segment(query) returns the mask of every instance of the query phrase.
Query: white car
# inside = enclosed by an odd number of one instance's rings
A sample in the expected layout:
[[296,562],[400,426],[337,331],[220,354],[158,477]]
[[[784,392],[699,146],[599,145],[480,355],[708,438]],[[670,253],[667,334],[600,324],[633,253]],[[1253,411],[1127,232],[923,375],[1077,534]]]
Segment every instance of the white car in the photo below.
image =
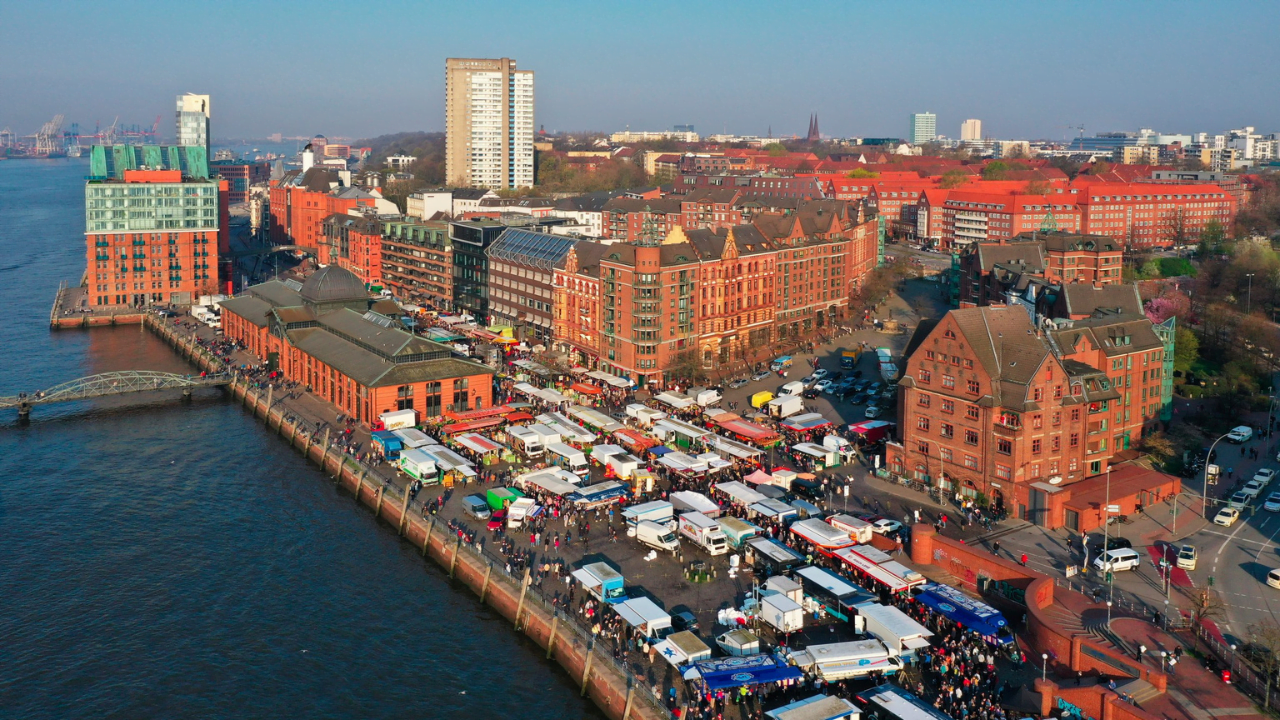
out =
[[1242,490],[1233,494],[1228,501],[1228,507],[1234,509],[1241,509],[1247,506],[1250,500],[1254,499],[1253,497]]
[[864,414],[866,419],[874,419],[880,417],[883,412],[881,408],[875,405],[869,405],[866,409]]
[[1265,582],[1269,586],[1275,588],[1280,588],[1280,569],[1273,569],[1268,572]]
[[1213,522],[1221,526],[1228,527],[1232,525],[1238,520],[1240,513],[1238,509],[1232,507],[1228,507],[1220,510],[1214,517]]
[[1276,476],[1276,470],[1269,468],[1262,468],[1257,471],[1253,477],[1253,481],[1260,482],[1264,486],[1268,485]]
[[1275,492],[1268,496],[1263,506],[1264,510],[1271,512],[1280,512],[1280,492]]
[[822,379],[814,385],[813,389],[819,392],[824,392],[828,390],[833,385],[832,381],[826,379]]
[[1248,495],[1252,498],[1258,497],[1267,484],[1256,480],[1251,480],[1239,491]]
[[879,534],[886,534],[898,531],[902,526],[901,522],[894,520],[882,518],[873,522],[871,526],[872,531]]
[[1096,558],[1093,563],[1094,567],[1101,571],[1119,571],[1135,569],[1141,564],[1141,557],[1139,553],[1131,548],[1120,548],[1108,551]]
[[829,371],[823,368],[818,368],[814,370],[811,376],[813,379],[818,380],[825,378],[829,375]]

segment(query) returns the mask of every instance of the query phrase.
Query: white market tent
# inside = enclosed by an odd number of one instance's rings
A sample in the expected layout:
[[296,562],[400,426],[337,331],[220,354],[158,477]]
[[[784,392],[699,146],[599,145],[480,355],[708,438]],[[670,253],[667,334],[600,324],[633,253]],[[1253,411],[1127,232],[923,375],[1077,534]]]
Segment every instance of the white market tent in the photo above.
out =
[[750,505],[768,499],[766,496],[748,487],[741,482],[731,481],[732,482],[719,483],[713,486],[715,490],[727,495],[732,502],[743,505]]

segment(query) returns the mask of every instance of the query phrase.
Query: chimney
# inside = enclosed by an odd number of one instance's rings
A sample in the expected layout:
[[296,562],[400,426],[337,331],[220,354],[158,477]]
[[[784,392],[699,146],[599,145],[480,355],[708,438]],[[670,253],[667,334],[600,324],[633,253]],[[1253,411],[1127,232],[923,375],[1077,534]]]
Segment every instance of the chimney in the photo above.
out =
[[302,172],[305,173],[314,166],[314,155],[311,144],[308,144],[305,148],[302,154]]

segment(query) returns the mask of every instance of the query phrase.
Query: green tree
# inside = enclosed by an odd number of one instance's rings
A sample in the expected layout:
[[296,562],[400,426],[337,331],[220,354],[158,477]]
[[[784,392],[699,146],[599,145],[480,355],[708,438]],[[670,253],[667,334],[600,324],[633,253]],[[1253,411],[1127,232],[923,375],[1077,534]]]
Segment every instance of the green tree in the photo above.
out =
[[1102,160],[1099,160],[1095,162],[1088,168],[1087,173],[1091,175],[1100,175],[1108,172],[1112,169],[1112,165],[1106,161]]
[[998,160],[988,163],[982,170],[982,177],[986,180],[1002,180],[1009,170],[1008,164]]
[[1175,336],[1174,370],[1185,374],[1199,358],[1199,339],[1192,331],[1184,327],[1177,327]]
[[963,185],[968,181],[969,175],[961,169],[951,169],[944,172],[939,183],[939,187],[945,189],[951,189]]
[[1225,228],[1220,221],[1213,219],[1205,224],[1201,231],[1199,236],[1200,250],[1201,254],[1220,254],[1223,250],[1223,246],[1226,239],[1226,233]]
[[772,143],[764,146],[762,149],[768,152],[771,157],[778,157],[787,155],[788,151],[785,146],[780,143]]
[[847,173],[846,172],[846,177],[853,179],[867,179],[879,177],[879,173],[865,168],[857,168]]

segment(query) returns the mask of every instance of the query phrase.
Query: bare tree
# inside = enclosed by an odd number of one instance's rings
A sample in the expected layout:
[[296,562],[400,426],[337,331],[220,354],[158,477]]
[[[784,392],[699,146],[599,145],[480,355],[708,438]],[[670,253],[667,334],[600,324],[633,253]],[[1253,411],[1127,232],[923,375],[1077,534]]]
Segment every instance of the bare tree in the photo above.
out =
[[1266,691],[1264,695],[1264,708],[1269,709],[1270,692],[1272,682],[1280,668],[1280,624],[1269,617],[1260,622],[1248,627],[1251,653],[1254,664],[1261,670],[1266,677]]
[[1195,646],[1198,651],[1200,631],[1205,622],[1221,618],[1224,612],[1224,605],[1220,597],[1212,589],[1205,587],[1197,589],[1191,596],[1192,623],[1195,634]]

